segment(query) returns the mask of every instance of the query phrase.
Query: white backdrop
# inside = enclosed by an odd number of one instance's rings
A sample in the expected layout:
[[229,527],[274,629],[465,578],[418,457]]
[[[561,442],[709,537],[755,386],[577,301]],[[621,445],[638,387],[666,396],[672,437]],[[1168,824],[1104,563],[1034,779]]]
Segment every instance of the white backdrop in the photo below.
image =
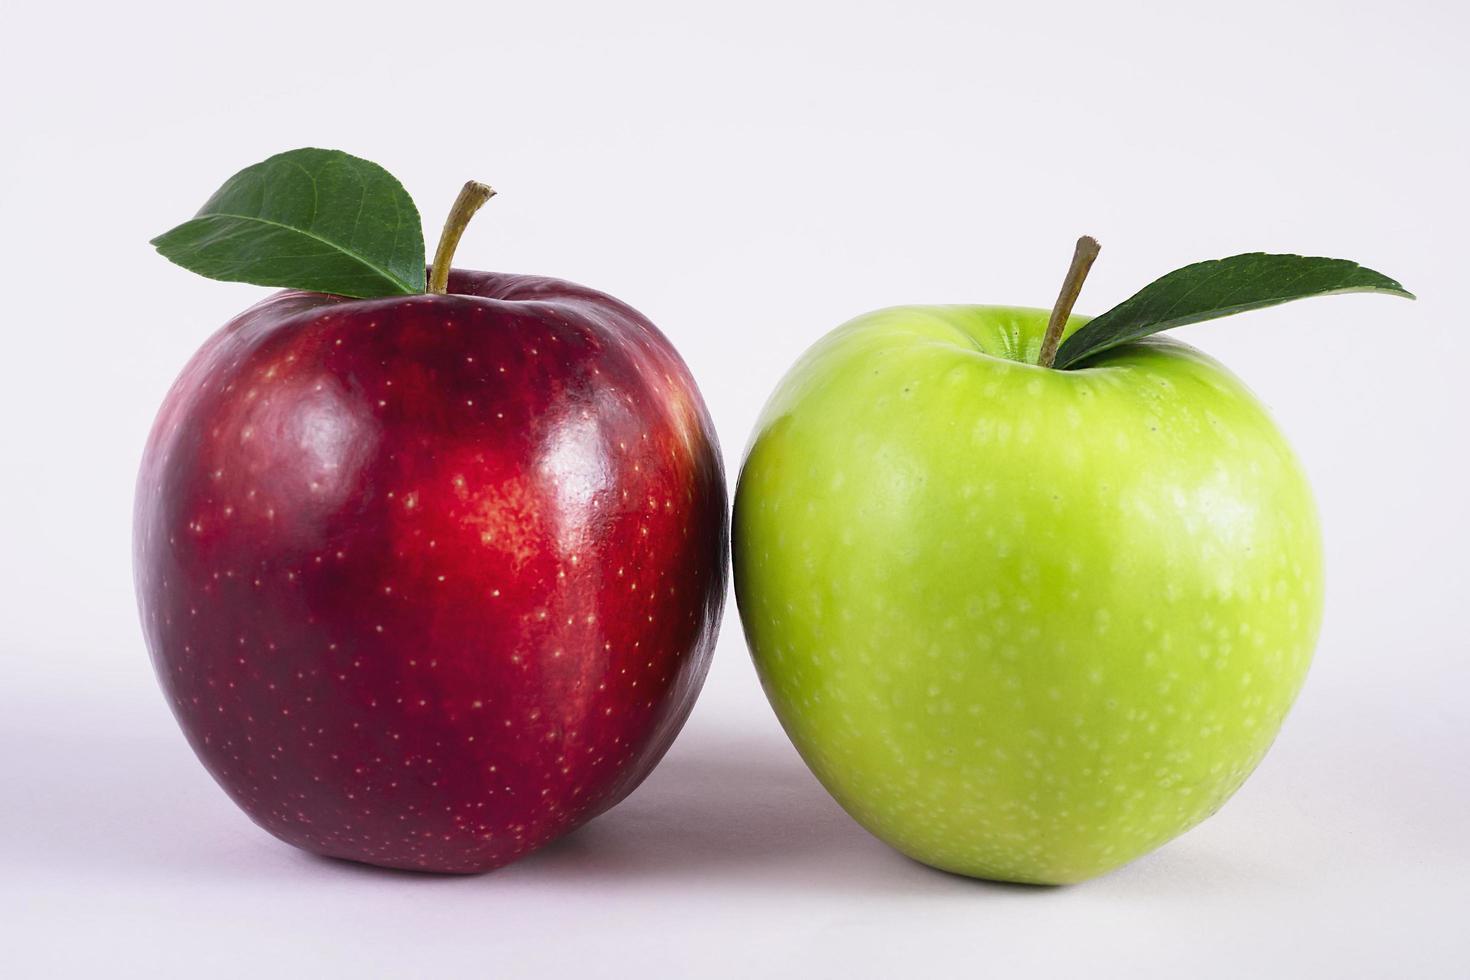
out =
[[[0,971],[10,975],[262,975],[715,976],[961,974],[1463,976],[1467,961],[1470,651],[1465,637],[1467,268],[1466,8],[1458,2],[1013,3],[829,2],[498,4],[122,3],[73,6],[14,1],[0,26],[0,267],[6,275],[0,379],[0,923]],[[461,181],[476,176],[500,190],[460,247],[460,265],[556,275],[609,290],[645,311],[682,348],[716,417],[732,478],[761,401],[800,350],[849,315],[902,301],[1050,304],[1076,235],[1091,232],[1105,245],[1078,309],[1097,313],[1159,274],[1193,260],[1258,249],[1347,256],[1399,278],[1422,299],[1324,298],[1184,331],[1256,388],[1301,453],[1320,498],[1328,549],[1329,599],[1323,639],[1305,692],[1261,771],[1218,816],[1155,855],[1099,881],[1061,890],[993,886],[938,874],[895,855],[851,823],[800,765],[761,696],[732,609],[703,699],[666,762],[626,804],[545,853],[489,876],[447,881],[314,860],[273,841],[238,813],[193,759],[155,687],[136,621],[128,561],[132,480],[146,430],[167,385],[196,345],[263,290],[199,279],[155,257],[146,240],[186,217],[235,169],[300,144],[342,148],[384,164],[414,193],[432,236]]]

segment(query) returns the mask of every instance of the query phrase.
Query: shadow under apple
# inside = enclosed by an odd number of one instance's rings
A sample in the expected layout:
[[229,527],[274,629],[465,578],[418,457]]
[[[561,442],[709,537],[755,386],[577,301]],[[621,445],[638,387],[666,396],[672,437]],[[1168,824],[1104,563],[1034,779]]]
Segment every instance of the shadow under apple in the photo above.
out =
[[[162,709],[91,720],[110,736],[54,724],[66,715],[49,704],[0,724],[0,741],[5,745],[4,858],[10,867],[41,866],[79,878],[106,871],[161,877],[177,875],[259,879],[306,874],[412,882],[414,887],[481,888],[559,886],[639,887],[652,880],[689,888],[933,894],[959,892],[1045,896],[1058,890],[983,882],[938,872],[903,857],[864,831],[827,794],[779,732],[749,733],[692,723],[654,772],[629,798],[574,833],[507,867],[481,876],[445,876],[393,871],[296,852],[250,824],[202,771]],[[1110,885],[1156,889],[1182,867],[1191,891],[1244,870],[1208,847],[1179,842],[1106,878]]]

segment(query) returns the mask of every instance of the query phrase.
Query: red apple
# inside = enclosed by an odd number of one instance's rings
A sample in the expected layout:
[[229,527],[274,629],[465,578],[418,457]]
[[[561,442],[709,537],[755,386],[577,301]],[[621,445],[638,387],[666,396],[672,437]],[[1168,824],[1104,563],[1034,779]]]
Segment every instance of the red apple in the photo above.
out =
[[683,724],[706,673],[722,609],[727,551],[725,482],[711,422],[690,374],[668,341],[638,312],[599,292],[554,279],[454,271],[446,294],[359,300],[299,291],[280,292],[239,316],[203,345],[169,393],[149,439],[139,477],[135,522],[136,580],[142,619],[156,671],[188,740],[215,779],[259,825],[286,842],[316,853],[393,867],[450,872],[484,871],[510,862],[616,804],[648,774]]

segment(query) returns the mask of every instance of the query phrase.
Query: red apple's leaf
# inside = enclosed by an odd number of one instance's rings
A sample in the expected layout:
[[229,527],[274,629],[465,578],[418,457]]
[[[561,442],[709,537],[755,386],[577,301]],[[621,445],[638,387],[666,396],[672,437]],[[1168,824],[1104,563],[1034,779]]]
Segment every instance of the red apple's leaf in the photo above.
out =
[[1348,260],[1284,254],[1251,253],[1189,265],[1163,276],[1114,308],[1090,320],[1059,346],[1054,367],[1069,368],[1091,355],[1167,329],[1312,296],[1351,292],[1378,292],[1415,298],[1396,281]]
[[311,290],[361,298],[423,293],[425,286],[425,251],[419,214],[409,194],[393,176],[377,165],[339,151],[308,148],[281,153],[235,174],[210,198],[194,218],[151,240],[161,254],[191,271],[215,279]]

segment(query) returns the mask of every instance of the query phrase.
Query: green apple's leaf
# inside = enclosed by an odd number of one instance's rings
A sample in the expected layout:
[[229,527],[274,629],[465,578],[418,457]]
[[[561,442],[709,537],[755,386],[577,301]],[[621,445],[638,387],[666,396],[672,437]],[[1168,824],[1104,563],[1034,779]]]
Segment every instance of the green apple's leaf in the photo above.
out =
[[1054,367],[1067,368],[1095,353],[1171,328],[1312,296],[1350,292],[1379,292],[1414,298],[1398,282],[1348,260],[1281,254],[1249,253],[1190,265],[1163,276],[1114,308],[1092,319],[1063,342],[1058,350]]
[[151,240],[164,257],[198,274],[215,279],[319,291],[360,298],[422,293],[425,288],[425,253],[420,217],[410,196],[393,176],[377,165],[339,151],[308,148],[281,153],[235,174],[209,199],[194,218]]

